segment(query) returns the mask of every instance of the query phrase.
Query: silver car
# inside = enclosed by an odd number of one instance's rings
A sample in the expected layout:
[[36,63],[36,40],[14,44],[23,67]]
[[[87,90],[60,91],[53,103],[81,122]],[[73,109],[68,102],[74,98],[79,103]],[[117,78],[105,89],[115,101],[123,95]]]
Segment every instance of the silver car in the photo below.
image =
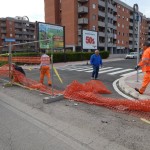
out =
[[132,59],[137,58],[137,52],[130,52],[130,53],[126,55],[125,59]]

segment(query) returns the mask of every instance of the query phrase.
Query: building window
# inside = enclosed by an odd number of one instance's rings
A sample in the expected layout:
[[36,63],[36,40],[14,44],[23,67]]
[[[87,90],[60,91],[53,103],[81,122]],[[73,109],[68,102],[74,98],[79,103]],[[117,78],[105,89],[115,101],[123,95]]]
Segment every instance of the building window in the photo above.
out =
[[118,41],[118,45],[120,43],[119,39]]
[[92,29],[93,30],[95,31],[96,30],[96,26],[93,26]]
[[124,44],[124,41],[122,41],[122,44]]
[[95,8],[96,10],[96,4],[92,4],[94,10]]
[[124,11],[124,7],[122,10]]
[[122,28],[124,28],[124,25],[122,25]]
[[128,17],[126,20],[129,21]]
[[120,27],[120,24],[118,22],[118,27]]
[[126,17],[122,16],[122,20],[123,19]]
[[92,15],[92,20],[96,20],[96,15]]
[[11,37],[14,35],[10,34],[10,38]]
[[118,5],[119,10],[120,9],[120,5]]

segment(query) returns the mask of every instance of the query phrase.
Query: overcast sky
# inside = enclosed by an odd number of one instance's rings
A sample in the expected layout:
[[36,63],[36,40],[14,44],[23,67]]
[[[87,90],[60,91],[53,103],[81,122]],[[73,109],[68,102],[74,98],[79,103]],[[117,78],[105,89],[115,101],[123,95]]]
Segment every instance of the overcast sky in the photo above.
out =
[[[24,16],[28,16],[31,22],[32,21],[39,21],[44,22],[44,0],[0,0],[0,6],[1,4],[0,13],[0,17],[7,17]],[[137,3],[139,5],[139,9],[146,17],[150,17],[150,0],[121,0],[126,3],[132,7],[133,5],[133,4]]]

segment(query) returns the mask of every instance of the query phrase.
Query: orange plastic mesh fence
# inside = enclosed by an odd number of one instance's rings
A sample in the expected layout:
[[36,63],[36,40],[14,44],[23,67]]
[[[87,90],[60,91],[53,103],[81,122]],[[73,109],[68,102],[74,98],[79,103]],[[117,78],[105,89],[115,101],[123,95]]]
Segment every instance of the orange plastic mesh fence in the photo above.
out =
[[[29,57],[22,56],[18,57],[20,56],[13,56],[12,58],[12,62],[26,63],[31,64],[39,64],[40,62],[40,57],[33,57],[29,56],[31,57],[27,56]],[[8,62],[8,57],[4,57],[0,56],[0,61],[4,62]]]
[[[146,119],[150,119],[150,100],[136,100],[118,99],[105,97],[99,94],[110,94],[111,92],[107,89],[103,83],[97,80],[92,80],[88,82],[82,84],[77,81],[73,81],[70,85],[69,84],[63,93],[65,98],[94,105],[101,106],[116,110],[119,112],[127,113],[141,117],[145,117]],[[52,94],[52,90],[51,87],[46,86],[42,84],[37,81],[32,80],[26,77],[21,73],[15,70],[14,69],[12,65],[12,70],[13,81],[16,82],[17,82],[27,87],[32,89],[36,89],[40,91],[45,93]],[[3,65],[5,66],[0,67],[0,76],[7,77],[9,76],[9,66],[7,65]],[[54,91],[54,95],[62,93],[61,91],[55,90]]]
[[[51,87],[49,87],[40,83],[37,81],[30,79],[25,76],[20,72],[14,69],[13,64],[12,67],[12,78],[13,78],[12,82],[20,83],[22,85],[27,87],[31,89],[35,89],[48,94],[52,94],[52,90]],[[5,66],[0,67],[0,76],[8,77],[9,75],[9,66],[7,65],[3,65]],[[61,93],[60,91],[56,90],[54,90],[54,95]]]
[[[105,94],[110,93],[110,92],[103,84],[103,83],[97,80],[91,80],[91,81],[84,84],[82,84],[76,81],[72,82],[66,89],[64,93],[65,97],[68,99],[76,100],[77,101],[96,105],[105,107],[116,110],[120,112],[130,113],[130,114],[138,116],[148,118],[146,119],[150,119],[150,100],[136,100],[118,99],[105,97],[101,95],[100,94]],[[93,87],[91,91],[89,87]],[[87,90],[88,88],[90,90]],[[102,92],[101,90],[102,88]],[[87,86],[87,89],[86,88]]]

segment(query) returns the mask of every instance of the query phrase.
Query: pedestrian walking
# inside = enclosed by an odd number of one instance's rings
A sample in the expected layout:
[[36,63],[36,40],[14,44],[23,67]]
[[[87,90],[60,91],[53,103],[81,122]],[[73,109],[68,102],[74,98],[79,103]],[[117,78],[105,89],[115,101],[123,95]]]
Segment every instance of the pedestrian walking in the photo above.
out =
[[137,70],[141,67],[143,73],[144,71],[144,76],[141,88],[140,89],[136,88],[134,89],[141,94],[143,94],[145,92],[146,88],[150,82],[150,44],[148,43],[144,43],[143,53],[142,58],[138,65],[135,67],[135,70]]
[[40,83],[44,84],[43,83],[45,74],[47,77],[48,81],[48,85],[51,86],[50,71],[50,57],[47,55],[45,50],[42,50],[42,54],[43,53],[41,57],[40,72]]
[[95,79],[95,81],[98,77],[98,74],[100,66],[102,67],[102,61],[101,57],[99,53],[99,50],[95,50],[95,54],[93,54],[90,58],[90,62],[93,67],[93,70],[92,74],[91,79]]

